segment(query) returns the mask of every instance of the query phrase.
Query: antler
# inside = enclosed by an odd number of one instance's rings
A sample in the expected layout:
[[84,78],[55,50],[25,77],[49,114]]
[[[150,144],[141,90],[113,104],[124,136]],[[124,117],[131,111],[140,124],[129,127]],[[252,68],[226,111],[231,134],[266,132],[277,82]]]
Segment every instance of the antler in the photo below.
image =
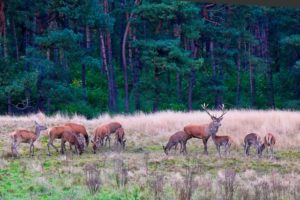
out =
[[215,116],[210,114],[207,109],[208,104],[203,103],[201,106],[206,113],[212,118],[215,118]]
[[225,106],[224,105],[225,104],[220,105],[219,108],[220,108],[222,112],[221,116],[217,117],[219,118],[223,117],[227,112],[224,111]]

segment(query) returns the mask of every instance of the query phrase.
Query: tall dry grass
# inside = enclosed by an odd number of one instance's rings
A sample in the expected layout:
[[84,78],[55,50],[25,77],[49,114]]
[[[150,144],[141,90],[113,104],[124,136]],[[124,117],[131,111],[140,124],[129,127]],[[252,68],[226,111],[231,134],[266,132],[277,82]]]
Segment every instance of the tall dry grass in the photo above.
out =
[[[85,117],[76,115],[72,116],[65,116],[61,114],[57,114],[52,116],[46,116],[42,113],[26,116],[10,117],[12,116],[0,116],[0,138],[2,141],[7,139],[8,133],[17,128],[22,128],[33,129],[34,120],[44,123],[49,127],[62,124],[68,121],[77,122],[83,124],[87,127],[89,133],[91,134],[95,127],[101,124],[113,121],[118,121],[124,126],[128,140],[133,142],[138,145],[160,144],[164,143],[171,134],[178,130],[182,130],[184,126],[191,123],[196,124],[202,124],[211,122],[209,116],[204,112],[197,111],[191,112],[184,112],[165,111],[148,114],[142,113],[137,113],[129,115],[118,115],[112,116],[105,114],[88,121]],[[277,139],[277,146],[281,148],[299,148],[300,140],[300,112],[296,111],[266,110],[267,111],[247,110],[229,110],[224,119],[218,133],[220,135],[231,135],[237,142],[242,143],[244,137],[247,133],[254,132],[262,136],[269,132],[273,133]],[[221,114],[217,111],[210,111],[215,114]]]

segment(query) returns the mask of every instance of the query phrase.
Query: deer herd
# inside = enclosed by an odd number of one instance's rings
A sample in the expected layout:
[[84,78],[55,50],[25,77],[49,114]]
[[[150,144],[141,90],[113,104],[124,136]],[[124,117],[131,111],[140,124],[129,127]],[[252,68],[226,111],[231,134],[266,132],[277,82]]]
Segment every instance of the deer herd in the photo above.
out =
[[[203,103],[202,107],[205,112],[209,115],[212,121],[207,124],[194,124],[186,125],[182,130],[177,132],[170,136],[168,143],[163,148],[166,155],[168,155],[173,146],[176,152],[178,144],[180,145],[180,153],[187,154],[186,144],[189,139],[194,138],[202,139],[204,146],[204,153],[208,155],[207,147],[207,143],[210,137],[211,137],[215,145],[219,155],[221,158],[221,147],[223,147],[225,155],[230,154],[230,149],[231,145],[236,145],[232,137],[224,135],[220,136],[217,133],[221,125],[221,121],[226,113],[224,110],[224,105],[220,106],[222,113],[219,117],[210,114],[210,113],[207,109],[207,105]],[[60,150],[53,144],[56,139],[60,139],[61,143],[60,152],[63,155],[66,150],[65,143],[68,142],[70,150],[73,151],[72,146],[74,146],[77,154],[82,154],[88,146],[90,138],[86,129],[83,125],[69,122],[59,126],[54,126],[47,131],[48,139],[47,148],[49,157],[51,155],[50,146],[58,152]],[[125,136],[125,132],[122,126],[119,122],[112,122],[98,126],[93,132],[91,141],[92,145],[93,153],[96,154],[98,148],[108,145],[110,148],[111,135],[115,134],[115,145],[123,150],[124,150],[126,141]],[[12,156],[19,156],[17,148],[20,143],[28,143],[30,146],[29,151],[32,156],[34,155],[34,144],[40,136],[42,131],[48,129],[47,127],[36,122],[35,123],[35,132],[22,129],[16,130],[10,134],[11,142],[11,148]],[[245,155],[249,157],[249,151],[251,146],[255,147],[257,156],[260,158],[264,149],[270,150],[271,155],[273,158],[273,150],[276,140],[273,134],[269,133],[262,139],[257,133],[249,133],[244,138],[244,142],[243,146]]]

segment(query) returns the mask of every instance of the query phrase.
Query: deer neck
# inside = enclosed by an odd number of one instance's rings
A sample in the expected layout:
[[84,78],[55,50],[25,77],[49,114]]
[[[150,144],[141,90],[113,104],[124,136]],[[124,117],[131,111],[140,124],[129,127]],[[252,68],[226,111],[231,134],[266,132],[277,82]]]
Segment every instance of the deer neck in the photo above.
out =
[[37,126],[35,129],[35,134],[38,140],[39,136],[40,138],[41,131]]
[[218,128],[218,126],[214,126],[213,123],[214,122],[211,122],[208,127],[209,135],[213,135],[217,133],[218,131],[219,126]]

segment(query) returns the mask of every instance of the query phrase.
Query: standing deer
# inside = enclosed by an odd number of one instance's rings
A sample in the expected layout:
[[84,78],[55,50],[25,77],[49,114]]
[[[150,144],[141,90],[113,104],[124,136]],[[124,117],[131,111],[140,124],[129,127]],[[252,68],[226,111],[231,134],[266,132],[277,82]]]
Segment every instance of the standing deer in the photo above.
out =
[[269,148],[271,152],[271,156],[272,158],[274,153],[273,150],[273,146],[275,145],[276,141],[275,137],[272,133],[268,133],[264,138],[264,145],[266,146],[268,154],[269,152]]
[[259,157],[261,157],[263,151],[265,147],[265,145],[260,136],[255,133],[249,133],[251,134],[247,134],[244,139],[244,147],[245,155],[248,156],[249,156],[249,151],[251,146],[254,145],[256,148],[256,152]]
[[45,126],[41,125],[36,122],[35,123],[35,132],[30,131],[26,130],[17,130],[10,134],[10,135],[12,142],[11,147],[12,155],[14,155],[14,150],[16,153],[18,157],[19,155],[19,154],[17,150],[18,145],[21,143],[29,143],[30,145],[30,153],[33,157],[34,153],[34,142],[38,139],[40,135],[42,130],[46,130],[48,128]]
[[72,128],[73,129],[75,134],[80,135],[82,135],[85,139],[86,145],[88,148],[89,142],[89,137],[85,127],[83,125],[75,123],[67,122],[69,123],[65,123],[64,126],[68,126]]
[[191,136],[192,137],[196,138],[201,139],[203,140],[204,148],[204,152],[206,155],[208,154],[207,149],[207,143],[210,136],[217,133],[220,126],[221,126],[221,122],[223,118],[223,117],[226,113],[224,110],[224,105],[220,106],[221,111],[222,109],[222,114],[218,117],[211,115],[207,109],[207,106],[209,105],[203,104],[202,107],[205,112],[211,117],[212,122],[208,123],[210,124],[194,125],[188,125],[184,127],[184,132]]
[[168,153],[173,146],[175,146],[176,149],[179,142],[180,146],[180,153],[188,154],[187,153],[186,149],[186,145],[187,141],[191,138],[191,136],[187,134],[183,131],[179,131],[175,133],[170,137],[168,142],[166,146],[163,146],[164,151],[167,156],[168,154]]
[[92,141],[91,142],[93,143],[93,147],[94,153],[96,153],[96,149],[100,146],[98,145],[104,145],[105,142],[105,145],[108,140],[109,144],[109,148],[110,146],[110,134],[115,133],[118,128],[122,128],[122,126],[120,123],[116,122],[112,122],[112,123],[102,125],[96,128],[94,132]]
[[50,146],[51,146],[58,152],[59,152],[58,148],[53,144],[54,140],[59,139],[61,139],[64,132],[68,132],[72,133],[74,132],[72,128],[68,126],[57,126],[53,127],[49,130],[48,135],[49,138],[47,146],[48,148],[48,153],[49,157],[51,155],[50,150]]
[[82,136],[78,136],[75,132],[72,132],[68,130],[66,130],[62,133],[61,142],[61,154],[64,154],[65,146],[65,142],[69,142],[70,146],[73,145],[75,146],[75,150],[77,154],[81,155],[83,153],[84,149],[84,140],[85,140]]
[[121,146],[123,150],[125,147],[126,139],[124,139],[125,133],[123,128],[118,128],[116,131],[115,136],[116,136],[115,140],[116,138],[116,144]]
[[229,136],[218,136],[214,134],[213,133],[212,138],[216,146],[219,156],[220,158],[221,156],[221,155],[220,151],[222,146],[224,146],[225,150],[225,155],[230,154],[230,148],[233,143],[233,141],[231,137]]

